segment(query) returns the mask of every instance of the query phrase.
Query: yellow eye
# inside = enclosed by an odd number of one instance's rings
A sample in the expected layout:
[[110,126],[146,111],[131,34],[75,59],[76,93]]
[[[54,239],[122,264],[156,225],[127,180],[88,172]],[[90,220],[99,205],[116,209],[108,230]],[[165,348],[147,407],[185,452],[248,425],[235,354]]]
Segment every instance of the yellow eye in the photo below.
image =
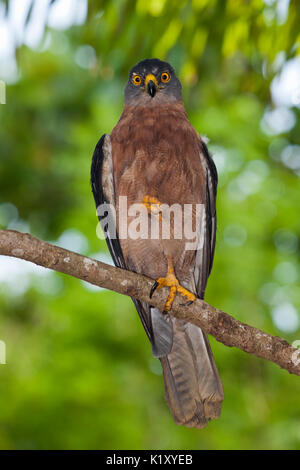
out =
[[169,73],[167,72],[163,72],[161,75],[161,81],[164,83],[168,82],[170,79],[171,78]]
[[141,85],[142,79],[140,75],[134,75],[132,80],[134,84],[134,85],[138,86]]

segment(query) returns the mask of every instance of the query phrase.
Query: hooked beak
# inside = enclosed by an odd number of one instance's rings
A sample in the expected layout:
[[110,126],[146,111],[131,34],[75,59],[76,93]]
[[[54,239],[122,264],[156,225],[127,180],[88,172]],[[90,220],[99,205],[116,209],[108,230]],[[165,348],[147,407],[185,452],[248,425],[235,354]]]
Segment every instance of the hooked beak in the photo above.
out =
[[156,77],[152,74],[148,74],[145,79],[145,91],[147,91],[152,98],[154,97],[157,91],[157,85],[158,85]]
[[156,86],[155,84],[151,79],[148,83],[147,90],[151,97],[153,98],[155,96],[156,92]]

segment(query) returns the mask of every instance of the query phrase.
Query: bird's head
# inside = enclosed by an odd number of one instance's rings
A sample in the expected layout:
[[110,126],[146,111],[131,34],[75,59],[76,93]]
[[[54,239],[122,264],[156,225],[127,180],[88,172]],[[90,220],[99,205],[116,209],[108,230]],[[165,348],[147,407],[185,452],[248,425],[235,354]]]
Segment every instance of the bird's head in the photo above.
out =
[[171,65],[158,59],[145,59],[133,67],[129,73],[129,78],[125,88],[124,96],[125,98],[125,104],[136,106],[140,104],[143,105],[153,103],[165,103],[182,101],[182,89],[180,81],[176,76],[175,72]]

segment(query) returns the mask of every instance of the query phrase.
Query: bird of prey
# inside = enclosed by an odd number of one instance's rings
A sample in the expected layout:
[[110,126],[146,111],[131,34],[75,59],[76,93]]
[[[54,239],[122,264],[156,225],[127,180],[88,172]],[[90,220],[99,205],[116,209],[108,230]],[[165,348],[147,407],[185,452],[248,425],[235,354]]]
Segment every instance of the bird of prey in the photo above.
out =
[[[204,142],[189,121],[182,100],[182,86],[171,65],[158,59],[147,59],[140,62],[131,69],[124,93],[125,103],[123,113],[110,135],[104,134],[97,143],[93,156],[91,171],[91,183],[96,206],[114,207],[115,213],[115,231],[102,213],[98,213],[111,255],[116,266],[148,276],[154,280],[151,296],[155,295],[155,289],[166,286],[171,290],[163,312],[147,304],[133,299],[144,328],[152,346],[153,355],[159,358],[162,366],[166,400],[176,423],[190,427],[203,428],[210,419],[219,417],[224,396],[221,382],[206,334],[194,325],[169,315],[175,295],[181,296],[183,303],[190,304],[196,297],[203,298],[208,277],[211,271],[215,247],[217,171]],[[198,226],[193,223],[197,229],[196,236],[201,241],[192,249],[186,249],[187,237],[174,237],[174,224],[169,237],[163,237],[160,231],[158,237],[140,237],[120,236],[120,200],[125,197],[128,205],[139,204],[146,208],[148,219],[156,219],[160,225],[163,221],[162,204],[172,208],[174,203],[181,208],[192,204],[192,215],[197,204],[204,209]],[[133,219],[128,213],[128,218],[128,222]]]

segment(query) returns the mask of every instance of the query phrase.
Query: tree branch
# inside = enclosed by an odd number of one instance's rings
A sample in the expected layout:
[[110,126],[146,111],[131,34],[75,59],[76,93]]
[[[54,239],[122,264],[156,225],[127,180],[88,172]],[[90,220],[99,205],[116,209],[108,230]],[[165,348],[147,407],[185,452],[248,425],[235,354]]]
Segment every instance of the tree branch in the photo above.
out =
[[[41,266],[61,272],[86,281],[97,286],[106,288],[127,296],[133,297],[156,307],[162,311],[168,295],[168,289],[163,288],[156,292],[150,300],[149,293],[154,281],[139,274],[114,267],[45,242],[28,234],[7,230],[0,230],[0,255],[10,256],[26,260]],[[293,374],[300,375],[300,352],[283,339],[266,333],[258,329],[238,321],[226,313],[209,305],[205,301],[198,299],[191,305],[186,307],[180,305],[180,300],[175,299],[171,313],[176,317],[194,324],[213,336],[224,345],[231,347],[236,347],[248,353],[273,362]]]

